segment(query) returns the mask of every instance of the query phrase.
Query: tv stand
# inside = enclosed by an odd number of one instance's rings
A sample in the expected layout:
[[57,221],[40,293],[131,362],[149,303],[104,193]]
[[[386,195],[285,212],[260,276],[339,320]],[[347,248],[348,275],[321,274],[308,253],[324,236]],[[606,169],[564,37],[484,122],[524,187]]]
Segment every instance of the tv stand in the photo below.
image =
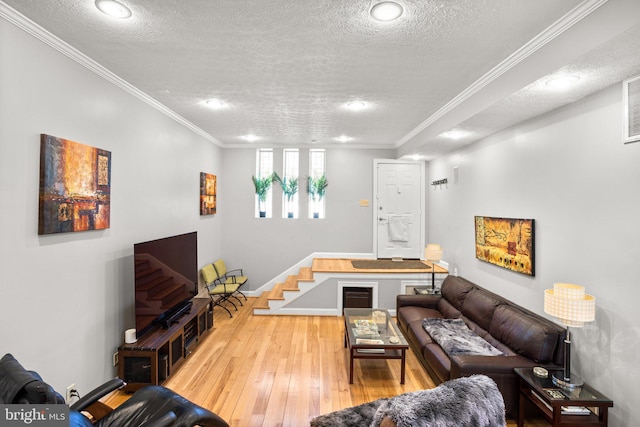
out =
[[118,376],[126,382],[123,390],[127,392],[133,392],[147,385],[156,385],[161,384],[177,370],[213,326],[213,316],[210,298],[195,298],[181,310],[167,320],[167,328],[158,325],[153,329],[145,334],[135,343],[121,345],[118,349]]
[[189,301],[178,309],[178,310],[170,314],[166,319],[162,319],[161,324],[163,329],[168,329],[173,323],[178,323],[178,319],[191,310],[194,301]]

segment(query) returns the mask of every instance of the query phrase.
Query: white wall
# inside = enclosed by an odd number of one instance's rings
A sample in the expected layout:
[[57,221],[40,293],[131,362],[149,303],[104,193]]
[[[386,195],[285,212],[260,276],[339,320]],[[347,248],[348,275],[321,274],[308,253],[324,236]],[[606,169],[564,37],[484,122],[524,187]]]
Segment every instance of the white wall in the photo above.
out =
[[[76,383],[81,395],[115,375],[110,358],[123,341],[123,330],[133,327],[133,274],[132,247],[134,243],[191,231],[199,231],[199,262],[220,256],[221,242],[211,237],[220,234],[220,219],[216,216],[199,217],[199,172],[220,174],[220,149],[188,129],[0,18],[0,197],[2,205],[0,212],[0,356],[10,351],[26,367],[40,372],[62,394],[70,383]],[[112,151],[111,228],[106,230],[38,236],[39,147],[41,132]]]
[[[254,212],[255,194],[251,178],[255,173],[256,150],[252,149],[223,149],[223,172],[218,181],[225,184],[225,193],[220,195],[219,202],[225,209],[221,240],[229,268],[242,267],[250,279],[246,289],[256,289],[313,252],[336,252],[373,253],[372,201],[373,193],[373,158],[394,158],[394,150],[369,150],[338,148],[328,148],[326,154],[326,174],[329,184],[327,190],[325,219],[311,219],[307,217],[305,181],[307,167],[308,149],[301,149],[300,154],[302,178],[299,193],[301,204],[301,218],[293,219],[283,218],[281,209],[282,191],[277,185],[273,188],[273,218],[255,218]],[[282,149],[274,150],[274,169],[281,174]],[[369,201],[369,207],[362,207],[358,204],[362,198]]]
[[[614,407],[610,412],[610,426],[624,427],[636,424],[640,416],[638,382],[640,378],[640,310],[636,307],[639,295],[637,263],[640,258],[640,197],[640,143],[622,145],[622,85],[615,85],[588,98],[490,137],[459,152],[430,162],[430,181],[448,177],[448,188],[440,190],[430,189],[429,234],[445,248],[444,258],[458,274],[543,315],[543,291],[559,281],[584,285],[589,293],[596,297],[596,320],[579,329],[574,329],[573,366],[587,382],[614,400]],[[535,218],[535,238],[536,276],[531,278],[476,260],[474,248],[474,215],[525,218]],[[459,184],[453,184],[453,166],[459,166]]]
[[[58,391],[75,382],[82,394],[114,375],[110,357],[122,340],[122,331],[133,324],[132,243],[194,230],[198,230],[200,265],[219,256],[246,268],[255,287],[313,251],[371,252],[372,248],[371,209],[358,207],[359,199],[372,199],[372,159],[394,157],[390,151],[333,149],[328,152],[327,220],[253,219],[253,192],[249,176],[255,172],[254,150],[222,150],[0,18],[0,301],[0,353],[12,352],[27,368],[38,370]],[[631,405],[638,400],[640,315],[635,306],[638,294],[635,261],[640,259],[640,201],[640,144],[621,145],[621,93],[618,85],[569,106],[489,138],[465,150],[431,162],[428,181],[448,177],[447,189],[429,187],[428,241],[442,243],[451,270],[542,314],[542,292],[558,280],[583,284],[597,298],[597,319],[575,333],[575,365],[588,382],[615,400],[610,425],[621,427],[640,419],[640,409]],[[37,236],[38,210],[39,133],[47,133],[112,151],[112,195],[111,226],[109,230]],[[474,259],[473,215],[536,218],[536,278],[519,275]],[[219,210],[216,216],[198,216],[198,178],[201,171],[219,175]],[[459,164],[460,184],[453,184],[452,167]]]

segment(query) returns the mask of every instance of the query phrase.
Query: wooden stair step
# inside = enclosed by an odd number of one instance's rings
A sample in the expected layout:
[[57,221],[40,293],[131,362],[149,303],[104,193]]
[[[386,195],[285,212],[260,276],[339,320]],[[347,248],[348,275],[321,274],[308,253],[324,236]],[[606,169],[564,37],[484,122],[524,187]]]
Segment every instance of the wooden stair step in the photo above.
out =
[[298,274],[298,281],[314,281],[313,274],[313,269],[310,267],[301,267]]
[[272,291],[268,290],[262,293],[258,298],[255,304],[254,305],[254,309],[266,309],[266,310],[270,309],[269,302],[269,297]]
[[268,299],[271,300],[285,300],[284,295],[284,283],[277,283],[271,291],[269,296]]
[[298,276],[294,275],[289,275],[284,283],[283,290],[290,291],[299,291],[298,284]]
[[259,296],[254,306],[254,309],[260,309],[269,310],[271,309],[269,301],[274,300],[278,300],[283,301],[287,299],[283,296],[285,291],[294,292],[299,292],[298,281],[314,281],[313,276],[313,272],[311,267],[301,267],[298,275],[289,275],[283,284],[282,282],[274,284],[273,289],[265,291]]

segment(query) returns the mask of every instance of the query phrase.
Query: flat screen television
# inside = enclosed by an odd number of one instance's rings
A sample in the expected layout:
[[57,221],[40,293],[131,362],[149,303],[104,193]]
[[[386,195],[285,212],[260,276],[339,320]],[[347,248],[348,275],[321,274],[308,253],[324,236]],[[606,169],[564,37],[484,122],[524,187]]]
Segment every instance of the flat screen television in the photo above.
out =
[[135,300],[135,312],[136,332],[138,338],[160,323],[166,329],[174,319],[189,309],[191,304],[191,299],[198,293],[197,232],[188,233],[134,244]]

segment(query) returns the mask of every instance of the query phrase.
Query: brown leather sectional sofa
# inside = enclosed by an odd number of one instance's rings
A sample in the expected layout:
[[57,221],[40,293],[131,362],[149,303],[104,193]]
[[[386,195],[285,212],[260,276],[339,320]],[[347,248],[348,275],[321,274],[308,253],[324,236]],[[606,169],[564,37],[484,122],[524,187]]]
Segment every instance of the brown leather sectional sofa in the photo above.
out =
[[[561,366],[563,362],[562,343],[566,333],[565,329],[549,320],[513,303],[498,295],[488,291],[461,277],[449,276],[443,282],[440,295],[397,295],[397,322],[418,358],[436,383],[474,374],[485,374],[495,381],[504,398],[506,413],[513,417],[517,416],[519,391],[517,378],[512,368],[539,366]],[[430,336],[423,327],[422,322],[425,318],[461,318],[469,328],[502,352],[504,356],[458,355],[448,355]]]

